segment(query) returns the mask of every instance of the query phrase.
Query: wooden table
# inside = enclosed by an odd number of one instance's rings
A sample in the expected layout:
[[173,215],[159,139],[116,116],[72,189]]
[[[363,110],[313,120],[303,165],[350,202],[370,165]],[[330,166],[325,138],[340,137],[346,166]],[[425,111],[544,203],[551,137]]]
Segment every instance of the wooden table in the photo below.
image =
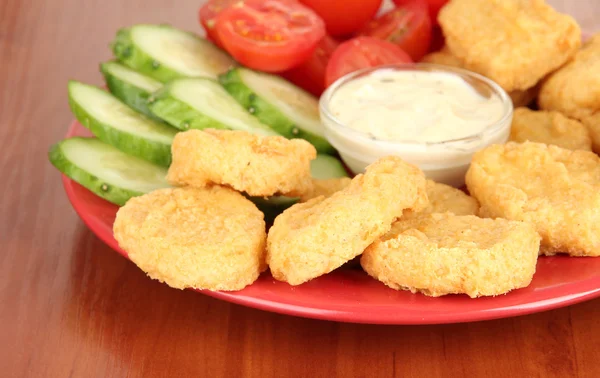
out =
[[[199,1],[167,0],[1,0],[0,5],[0,174],[1,253],[0,260],[0,377],[163,377],[170,376],[239,377],[243,376],[286,377],[367,376],[388,377],[487,376],[564,377],[600,377],[600,300],[530,316],[468,324],[429,326],[377,326],[341,324],[282,316],[233,305],[187,291],[177,291],[146,278],[140,270],[100,242],[80,221],[68,203],[57,173],[45,158],[49,145],[61,139],[72,117],[67,106],[66,83],[71,78],[101,84],[97,64],[110,56],[107,46],[117,27],[140,22],[168,22],[197,31],[196,14]],[[554,5],[563,3],[584,22],[587,29],[597,30],[600,11],[597,0],[553,1]]]

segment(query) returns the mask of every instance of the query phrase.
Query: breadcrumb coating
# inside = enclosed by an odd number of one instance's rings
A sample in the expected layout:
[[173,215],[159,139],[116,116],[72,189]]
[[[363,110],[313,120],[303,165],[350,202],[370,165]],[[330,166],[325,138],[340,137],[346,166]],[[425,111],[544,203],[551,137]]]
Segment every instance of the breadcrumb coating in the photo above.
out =
[[237,192],[228,188],[215,186],[204,188],[171,188],[158,190],[129,200],[117,213],[113,229],[116,240],[132,261],[152,278],[178,289],[188,288],[229,291],[239,290],[254,282],[266,268],[265,257],[266,230],[263,215],[254,204]]
[[510,141],[523,142],[528,141],[555,145],[564,148],[574,150],[584,150],[591,151],[592,147],[592,142],[588,128],[578,121],[567,117],[556,111],[534,111],[530,109],[522,107],[515,109],[511,127]]
[[292,206],[277,217],[269,232],[267,240],[267,262],[275,279],[287,282],[292,285],[298,285],[332,271],[362,253],[367,246],[391,229],[391,225],[408,207],[417,210],[424,208],[427,203],[425,175],[416,167],[404,162],[399,157],[385,157],[368,166],[365,173],[357,175],[347,187],[326,198],[322,196]]
[[481,203],[480,216],[524,221],[533,224],[542,238],[541,253],[548,255],[559,253],[566,253],[573,256],[600,256],[600,158],[592,152],[578,150],[574,151],[551,145],[529,142],[521,143],[510,142],[504,145],[493,145],[475,154],[466,176],[466,181],[469,192]]
[[305,193],[301,197],[301,202],[306,202],[311,199],[321,196],[328,197],[337,192],[343,189],[349,185],[352,179],[348,177],[340,177],[342,178],[324,179],[313,179],[312,190]]
[[441,9],[438,19],[446,39],[446,43],[451,53],[464,62],[465,67],[491,78],[507,91],[526,90],[536,85],[544,76],[560,67],[574,55],[581,45],[581,31],[579,25],[571,16],[557,12],[542,0],[453,0]]
[[592,37],[577,53],[571,61],[555,72],[542,84],[538,100],[541,109],[558,111],[572,118],[580,120],[589,117],[600,110],[600,33]]
[[308,142],[301,139],[288,139],[278,136],[261,136],[242,131],[204,129],[206,130],[191,130],[176,134],[172,146],[173,161],[169,169],[167,178],[172,184],[204,187],[211,184],[226,185],[252,196],[263,196],[280,195],[299,196],[311,190],[312,184],[310,169],[310,161],[316,158],[316,149]]
[[461,190],[445,184],[435,182],[431,180],[427,180],[426,190],[429,202],[427,206],[418,212],[410,210],[405,210],[402,217],[398,222],[417,216],[424,214],[435,213],[444,213],[449,212],[458,215],[477,215],[479,207],[478,201]]
[[448,294],[468,294],[471,298],[504,294],[514,289],[525,287],[529,285],[535,272],[540,242],[540,237],[530,224],[502,219],[484,219],[469,215],[461,216],[447,213],[421,215],[412,219],[395,223],[391,231],[367,248],[361,258],[361,265],[368,274],[394,289],[421,292],[426,295],[436,297]]

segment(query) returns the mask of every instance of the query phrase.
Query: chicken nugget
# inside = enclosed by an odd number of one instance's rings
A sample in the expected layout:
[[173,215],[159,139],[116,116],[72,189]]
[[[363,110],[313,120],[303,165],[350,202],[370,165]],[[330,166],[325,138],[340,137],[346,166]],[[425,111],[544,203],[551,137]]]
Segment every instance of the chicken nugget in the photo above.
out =
[[[422,60],[422,62],[442,65],[465,69],[465,64],[460,59],[455,56],[445,47],[442,50],[428,54]],[[526,106],[532,102],[537,95],[539,88],[536,86],[525,90],[516,90],[507,92],[513,103],[514,107]]]
[[544,76],[562,65],[575,54],[581,43],[581,29],[572,17],[558,12],[541,0],[453,0],[441,9],[438,19],[446,39],[446,43],[451,53],[464,62],[465,67],[492,79],[507,91],[526,90],[536,85]]
[[590,134],[592,141],[592,148],[595,153],[600,154],[600,108],[598,111],[589,116],[584,117],[582,120],[583,125],[587,128]]
[[584,150],[591,151],[592,144],[590,134],[587,128],[580,122],[566,117],[560,113],[555,111],[535,111],[523,107],[515,109],[511,126],[510,141],[523,142],[528,141],[555,145],[564,148],[574,150]]
[[532,225],[523,222],[511,221],[504,219],[485,219],[470,215],[460,216],[448,213],[422,215],[409,220],[397,222],[390,232],[367,248],[361,258],[361,265],[368,274],[392,288],[397,290],[404,289],[435,297],[450,294],[466,294],[473,298],[483,296],[493,296],[506,293],[514,289],[525,287],[529,285],[535,272],[540,242],[540,238]]
[[477,200],[464,192],[458,189],[445,184],[435,182],[431,180],[427,180],[426,190],[429,203],[425,208],[417,212],[410,210],[405,210],[402,217],[398,222],[417,216],[424,214],[435,213],[444,213],[448,212],[457,215],[477,215],[479,207]]
[[[539,107],[546,110],[556,110],[572,118],[580,120],[589,117],[600,110],[600,32],[584,44],[572,60],[551,75],[542,84],[538,100]],[[600,144],[600,140],[594,140],[594,144]]]
[[529,142],[521,143],[510,142],[504,145],[493,145],[475,154],[466,176],[466,183],[470,193],[481,203],[480,216],[524,221],[533,224],[542,238],[541,253],[548,255],[566,253],[573,256],[600,256],[600,158],[592,152],[579,150],[574,151],[551,145]]
[[339,177],[341,178],[323,179],[313,179],[312,189],[301,196],[301,202],[306,202],[311,199],[321,196],[328,197],[337,192],[343,189],[349,185],[352,180],[348,177]]
[[204,187],[210,184],[226,185],[253,196],[271,196],[276,194],[298,196],[311,190],[312,184],[310,169],[310,161],[316,158],[316,149],[308,142],[301,139],[288,139],[278,136],[261,136],[242,131],[235,131],[207,129],[203,130],[191,130],[176,134],[172,146],[173,161],[169,169],[167,178],[172,184]]
[[230,291],[239,290],[254,282],[266,268],[265,257],[266,230],[263,215],[252,202],[230,188],[216,186],[204,188],[191,187],[162,189],[131,199],[118,211],[113,228],[115,237],[121,248],[126,251],[133,262],[151,277],[179,289],[189,288]]
[[292,206],[276,218],[267,238],[267,262],[275,279],[287,282],[292,285],[298,285],[332,271],[362,253],[367,246],[391,229],[392,222],[402,215],[403,210],[410,208],[417,210],[422,209],[427,203],[425,175],[416,167],[404,162],[399,157],[385,157],[368,166],[365,173],[357,175],[347,187],[326,198],[322,196]]
[[434,52],[428,54],[423,57],[421,61],[425,63],[436,64],[458,68],[464,68],[464,65],[462,61],[451,53],[445,45],[440,51]]

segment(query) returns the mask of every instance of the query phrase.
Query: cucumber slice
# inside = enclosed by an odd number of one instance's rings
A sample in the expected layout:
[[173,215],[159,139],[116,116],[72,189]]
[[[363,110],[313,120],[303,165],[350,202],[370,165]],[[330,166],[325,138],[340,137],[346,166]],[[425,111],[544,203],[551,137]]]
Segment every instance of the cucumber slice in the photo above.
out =
[[125,105],[109,93],[97,87],[74,81],[70,81],[68,86],[70,106],[75,116],[81,124],[88,128],[100,140],[111,145],[124,152],[162,166],[168,166],[171,161],[171,144],[177,130],[165,124],[153,121]]
[[155,93],[149,107],[153,114],[181,130],[211,128],[241,130],[263,135],[278,135],[277,133],[254,117],[247,113],[245,109],[235,101],[221,85],[216,80],[205,78],[185,78],[175,80],[167,84],[159,92]]
[[158,120],[150,111],[148,107],[148,100],[151,95],[162,87],[162,83],[129,68],[117,62],[111,61],[101,64],[101,71],[105,79],[107,85],[111,93],[125,104],[143,114],[153,119]]
[[318,108],[318,102],[316,98],[278,76],[262,73],[243,68],[234,68],[219,77],[222,84],[236,100],[263,123],[270,126],[274,130],[288,138],[302,138],[312,143],[318,152],[332,154],[335,150],[324,137],[323,127],[321,123]]
[[312,160],[310,165],[311,173],[312,177],[316,179],[331,179],[335,178],[350,177],[344,166],[340,160],[330,155],[318,154],[316,159]]
[[124,205],[130,198],[150,192],[157,189],[170,187],[166,179],[167,172],[166,168],[154,165],[143,160],[126,154],[110,145],[106,144],[95,138],[73,137],[62,141],[52,146],[48,154],[50,162],[61,172],[100,197],[120,206]]
[[140,24],[119,30],[115,39],[111,44],[112,51],[120,61],[131,68],[162,82],[166,82],[175,78],[184,77],[208,77],[215,78],[233,65],[234,61],[231,57],[210,42],[188,32],[166,25],[156,25]]
[[[319,154],[316,159],[311,161],[311,174],[314,179],[328,179],[344,177],[348,177],[348,174],[340,160],[330,155]],[[265,215],[265,222],[273,222],[275,218],[285,210],[298,202],[298,198],[287,197],[283,196],[268,197],[270,198],[254,197],[248,197]]]

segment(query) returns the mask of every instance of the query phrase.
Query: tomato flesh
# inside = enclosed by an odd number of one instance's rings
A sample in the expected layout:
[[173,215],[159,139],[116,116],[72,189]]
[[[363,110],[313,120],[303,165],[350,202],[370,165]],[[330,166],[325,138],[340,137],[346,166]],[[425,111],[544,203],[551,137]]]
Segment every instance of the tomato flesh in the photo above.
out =
[[325,35],[325,27],[323,21],[311,10],[293,0],[247,0],[229,7],[218,15],[215,28],[219,39],[223,46],[236,60],[250,68],[270,72],[280,72],[295,67],[308,59],[314,51],[318,43]]
[[371,37],[356,37],[341,44],[333,53],[327,66],[326,73],[326,81],[327,87],[341,77],[352,72],[365,68],[374,67],[391,64],[399,64],[412,63],[412,58],[398,46],[390,42]]
[[222,47],[222,44],[219,39],[215,28],[217,16],[223,11],[235,3],[241,2],[243,0],[209,0],[199,9],[199,20],[205,31],[208,39],[214,42],[217,46]]
[[309,59],[298,66],[288,71],[283,72],[282,76],[296,85],[311,93],[317,97],[321,95],[325,88],[325,75],[327,64],[333,52],[340,43],[328,35],[319,42],[313,54]]
[[432,37],[432,28],[431,21],[427,12],[426,5],[423,0],[412,0],[382,15],[369,23],[366,27],[361,30],[360,35],[370,36],[386,40],[398,45],[416,61],[420,60],[429,50]]
[[341,37],[350,35],[358,30],[371,20],[381,6],[382,0],[301,0],[299,1],[312,9],[324,20],[326,27],[328,33],[335,37]]

